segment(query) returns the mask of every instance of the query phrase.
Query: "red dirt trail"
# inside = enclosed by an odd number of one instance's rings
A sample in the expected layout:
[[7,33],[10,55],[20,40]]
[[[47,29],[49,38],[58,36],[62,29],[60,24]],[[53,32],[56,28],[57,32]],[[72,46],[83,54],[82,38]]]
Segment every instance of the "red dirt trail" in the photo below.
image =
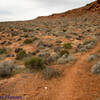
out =
[[69,71],[67,71],[65,76],[62,80],[60,84],[61,84],[60,90],[63,90],[61,91],[60,92],[58,98],[55,100],[96,100],[100,95],[100,76],[98,75],[93,75],[90,71],[90,69],[93,64],[93,63],[90,62],[90,63],[86,61],[89,54],[97,52],[99,49],[100,51],[100,42],[97,47],[88,53],[82,56],[78,62],[74,65],[73,64],[73,68],[72,66]]

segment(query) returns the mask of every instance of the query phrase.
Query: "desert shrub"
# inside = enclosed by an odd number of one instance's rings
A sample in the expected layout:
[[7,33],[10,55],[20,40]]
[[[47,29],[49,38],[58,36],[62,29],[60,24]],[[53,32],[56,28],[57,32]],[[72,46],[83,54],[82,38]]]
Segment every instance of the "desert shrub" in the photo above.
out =
[[69,52],[67,50],[63,49],[60,51],[60,56],[62,56],[66,54],[67,55],[69,55]]
[[34,36],[33,41],[38,40],[38,39],[39,38],[35,37]]
[[66,49],[71,49],[72,47],[71,43],[65,43],[64,45],[63,43],[63,48]]
[[83,43],[83,45],[84,45],[86,49],[93,49],[94,46],[96,46],[97,42],[96,40],[88,40]]
[[28,32],[28,29],[27,28],[23,28],[23,32]]
[[92,66],[91,71],[93,74],[100,74],[100,62],[98,62]]
[[39,28],[35,29],[39,31],[40,29]]
[[32,69],[41,70],[45,68],[45,64],[44,59],[43,59],[39,57],[34,56],[34,57],[29,58],[25,59],[24,63],[26,67],[27,68]]
[[26,33],[24,36],[25,38],[29,37]]
[[17,53],[23,50],[22,48],[15,48],[15,53]]
[[11,31],[14,31],[14,29],[11,29]]
[[11,74],[12,76],[17,74],[29,72],[29,70],[24,67],[21,67],[20,65],[14,69]]
[[12,37],[16,36],[16,33],[12,33],[12,35],[11,33]]
[[43,70],[43,77],[45,80],[49,80],[53,78],[54,77],[59,77],[61,74],[62,73],[58,70],[53,68],[47,67]]
[[0,54],[4,54],[8,52],[7,51],[6,48],[2,48],[1,50],[0,48]]
[[92,61],[97,59],[99,57],[95,54],[91,54],[91,56],[90,54],[87,60],[88,61]]
[[12,75],[12,72],[15,67],[16,67],[14,63],[11,61],[4,61],[0,63],[0,77],[7,77]]
[[66,32],[65,28],[64,30],[63,28],[63,32]]
[[23,41],[25,42],[23,43],[27,44],[31,44],[33,41],[31,39],[27,39]]
[[26,52],[23,50],[19,52],[18,52],[16,56],[17,61],[18,60],[22,59],[27,56]]
[[87,45],[91,43],[95,43],[95,45],[97,41],[95,40],[88,40],[84,42],[83,45]]

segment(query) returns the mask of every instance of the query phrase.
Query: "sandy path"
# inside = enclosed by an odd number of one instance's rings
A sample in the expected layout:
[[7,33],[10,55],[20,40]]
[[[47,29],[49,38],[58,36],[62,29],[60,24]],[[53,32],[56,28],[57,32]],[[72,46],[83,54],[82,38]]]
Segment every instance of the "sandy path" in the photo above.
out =
[[96,100],[96,98],[100,96],[100,76],[96,75],[93,75],[90,71],[90,69],[92,65],[92,63],[88,63],[86,60],[89,54],[94,53],[99,50],[100,50],[100,44],[98,44],[98,46],[94,49],[88,53],[87,53],[81,57],[79,61],[72,67],[71,66],[70,70],[65,71],[66,75],[65,76],[62,80],[60,84],[61,84],[59,89],[62,90],[58,93],[59,95],[56,100]]

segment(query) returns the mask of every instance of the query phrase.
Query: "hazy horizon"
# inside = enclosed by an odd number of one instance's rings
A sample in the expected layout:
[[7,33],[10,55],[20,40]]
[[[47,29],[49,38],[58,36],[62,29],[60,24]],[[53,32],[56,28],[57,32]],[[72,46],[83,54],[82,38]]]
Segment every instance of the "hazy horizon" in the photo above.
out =
[[3,0],[1,1],[0,2],[0,22],[5,21],[17,21],[28,20],[33,19],[39,16],[46,16],[50,15],[54,13],[58,13],[65,12],[65,11],[81,7],[81,6],[85,6],[87,4],[93,1],[96,1],[94,0],[72,0],[74,1],[67,0],[63,0],[59,1],[55,0],[19,0],[21,1],[15,0],[10,0],[10,2],[7,0]]

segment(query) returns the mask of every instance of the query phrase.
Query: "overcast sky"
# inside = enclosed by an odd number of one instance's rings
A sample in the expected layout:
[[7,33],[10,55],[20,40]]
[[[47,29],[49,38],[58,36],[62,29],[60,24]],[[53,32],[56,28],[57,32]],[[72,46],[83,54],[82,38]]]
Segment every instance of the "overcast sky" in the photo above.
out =
[[49,15],[53,13],[58,13],[66,11],[72,9],[80,7],[85,5],[95,0],[0,0],[0,21],[7,21],[22,20],[26,20],[33,19],[39,16],[42,16]]

